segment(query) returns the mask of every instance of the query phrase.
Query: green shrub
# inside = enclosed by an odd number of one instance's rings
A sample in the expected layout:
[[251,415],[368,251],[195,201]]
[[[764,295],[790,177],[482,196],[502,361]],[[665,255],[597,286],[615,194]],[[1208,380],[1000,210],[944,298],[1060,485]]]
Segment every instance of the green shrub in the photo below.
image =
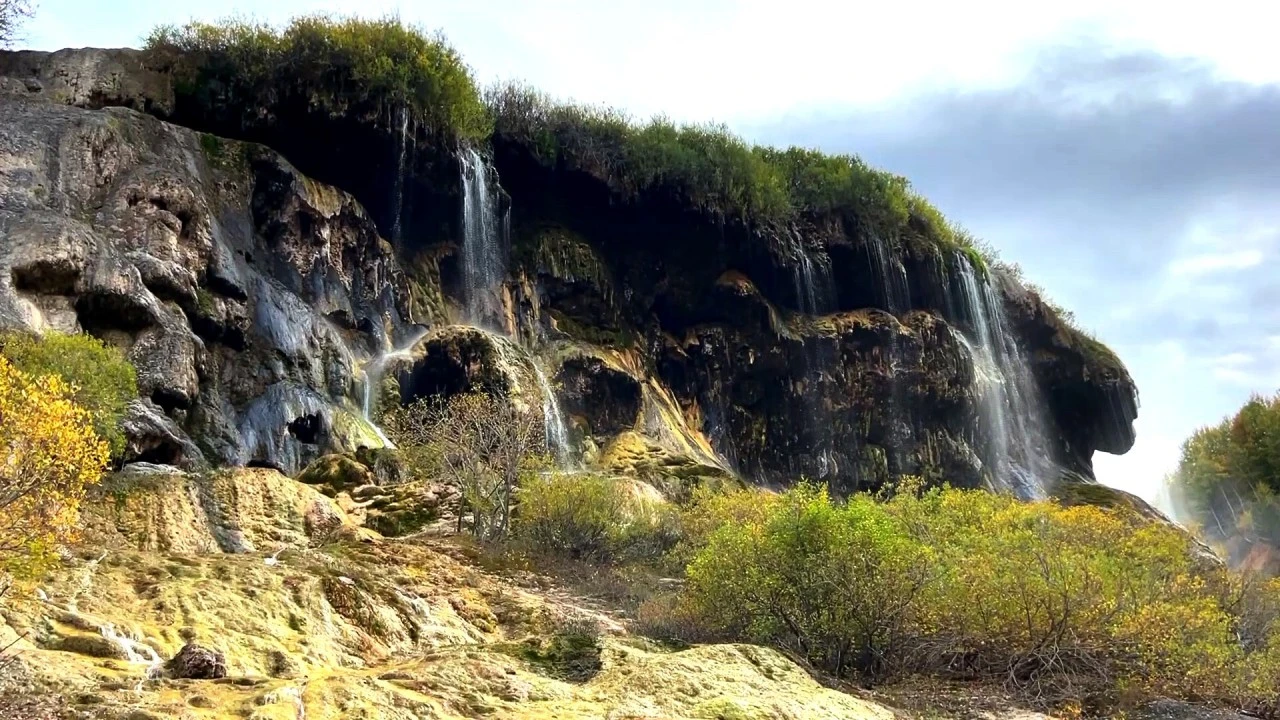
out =
[[[917,673],[974,679],[1001,680],[1044,701],[1079,699],[1112,702],[1123,693],[1143,697],[1170,695],[1217,703],[1264,702],[1269,696],[1258,690],[1277,677],[1268,648],[1280,647],[1280,633],[1273,621],[1280,604],[1280,585],[1243,604],[1226,572],[1200,566],[1185,533],[1164,524],[1135,525],[1127,516],[1090,506],[1065,508],[1053,503],[1022,503],[1010,497],[978,491],[934,490],[919,495],[906,491],[883,503],[861,495],[836,503],[822,489],[803,484],[781,495],[764,513],[726,521],[712,532],[689,565],[684,595],[674,607],[649,608],[647,625],[775,644],[798,653],[831,673],[880,677]],[[1252,647],[1242,642],[1245,627],[1252,627]]]
[[173,63],[179,82],[178,93],[196,96],[210,106],[228,103],[241,105],[246,118],[260,117],[262,112],[285,102],[302,103],[303,107],[317,106],[334,113],[370,110],[388,121],[400,109],[409,109],[414,121],[434,131],[465,140],[481,140],[489,134],[491,122],[471,72],[457,52],[439,35],[429,35],[394,18],[371,20],[314,15],[295,18],[282,30],[260,23],[226,20],[213,24],[194,22],[181,27],[169,25],[157,27],[146,41],[147,50]]
[[49,332],[41,336],[14,332],[0,335],[0,352],[18,369],[31,376],[57,375],[74,387],[73,399],[91,414],[95,431],[99,437],[108,442],[112,455],[117,457],[124,449],[125,439],[119,425],[128,402],[138,396],[136,371],[119,350],[94,337],[84,334],[66,335]]
[[595,475],[548,473],[527,478],[520,489],[520,498],[514,526],[515,537],[532,551],[595,563],[624,562],[659,558],[673,546],[678,538],[678,527],[673,509],[661,501],[636,497],[626,481]]
[[898,648],[903,631],[916,610],[916,599],[933,571],[928,548],[908,535],[901,523],[868,497],[858,497],[845,504],[832,503],[824,489],[803,484],[788,492],[763,521],[724,525],[712,534],[707,545],[688,567],[688,581],[692,605],[714,630],[760,642],[771,642],[792,650],[838,675],[852,669],[878,674]]

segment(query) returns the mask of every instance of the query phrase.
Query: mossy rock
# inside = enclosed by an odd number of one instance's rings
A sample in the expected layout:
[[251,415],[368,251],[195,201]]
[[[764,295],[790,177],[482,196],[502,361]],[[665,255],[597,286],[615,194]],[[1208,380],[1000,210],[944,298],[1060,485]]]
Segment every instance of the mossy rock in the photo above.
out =
[[530,637],[519,645],[509,649],[510,653],[530,663],[539,673],[552,678],[577,683],[586,682],[597,675],[603,667],[599,634],[582,630],[557,633],[548,637]]
[[1146,521],[1168,522],[1168,519],[1136,495],[1099,483],[1068,477],[1058,482],[1051,495],[1065,506],[1090,505],[1116,511]]
[[317,486],[326,494],[331,496],[363,485],[376,484],[376,479],[369,467],[347,454],[331,454],[320,457],[305,468],[297,477],[300,482]]
[[119,645],[99,635],[83,634],[74,634],[60,637],[50,645],[52,649],[100,658],[126,660],[127,656]]

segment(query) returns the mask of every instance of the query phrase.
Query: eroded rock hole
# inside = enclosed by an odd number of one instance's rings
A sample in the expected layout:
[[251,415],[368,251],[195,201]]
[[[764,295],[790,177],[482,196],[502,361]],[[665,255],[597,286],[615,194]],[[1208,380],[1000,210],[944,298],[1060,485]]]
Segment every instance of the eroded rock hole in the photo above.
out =
[[15,288],[20,291],[49,295],[74,295],[76,285],[80,277],[80,268],[68,259],[41,259],[26,265],[13,267],[11,271],[12,280]]
[[309,414],[298,417],[288,424],[288,431],[299,441],[306,444],[318,444],[323,427],[322,418],[317,414]]
[[118,330],[133,333],[156,324],[156,319],[149,308],[134,296],[120,293],[95,292],[82,295],[75,301],[75,309],[79,323],[84,329],[93,334],[113,330]]

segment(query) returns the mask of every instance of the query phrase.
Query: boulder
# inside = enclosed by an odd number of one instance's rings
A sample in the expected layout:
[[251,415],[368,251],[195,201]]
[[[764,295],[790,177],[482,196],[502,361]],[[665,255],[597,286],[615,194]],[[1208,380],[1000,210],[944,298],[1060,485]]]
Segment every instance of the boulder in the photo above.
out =
[[227,677],[226,661],[222,653],[193,643],[187,643],[167,662],[165,667],[170,677],[180,679],[215,679]]

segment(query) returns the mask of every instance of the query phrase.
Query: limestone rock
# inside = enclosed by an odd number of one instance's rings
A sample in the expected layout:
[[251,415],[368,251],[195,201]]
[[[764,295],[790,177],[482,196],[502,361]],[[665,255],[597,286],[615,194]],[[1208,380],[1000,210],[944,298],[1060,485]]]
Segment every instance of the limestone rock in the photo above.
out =
[[335,417],[355,409],[360,359],[387,347],[408,330],[403,277],[393,252],[360,206],[349,195],[306,179],[279,156],[265,149],[199,134],[117,106],[95,111],[67,106],[144,105],[133,86],[135,54],[92,52],[72,62],[69,57],[0,53],[0,74],[31,66],[61,81],[42,80],[47,93],[61,87],[58,103],[18,97],[0,105],[0,326],[7,328],[89,332],[121,347],[137,368],[140,393],[152,404],[132,409],[127,428],[134,458],[201,468],[200,456],[214,465],[267,465],[291,474],[327,450],[342,450],[376,441],[376,432],[351,433],[352,423],[335,428]]
[[356,534],[356,527],[336,503],[310,487],[268,469],[238,469],[188,474],[172,467],[135,463],[103,481],[86,502],[82,514],[87,536],[102,545],[171,553],[248,552],[270,552],[283,547],[302,547]]
[[128,49],[101,49],[88,48],[62,50],[54,53],[23,51],[0,54],[0,75],[7,79],[21,80],[21,87],[15,82],[10,92],[44,97],[53,102],[89,107],[120,105],[137,109],[166,113],[172,111],[174,100],[171,79],[162,69],[150,67],[144,52]]
[[298,481],[312,485],[335,501],[352,520],[385,536],[396,537],[412,534],[451,513],[458,506],[458,488],[438,479],[414,478],[394,460],[394,451],[382,450],[348,454],[332,454],[317,459],[299,474]]
[[209,649],[193,643],[187,643],[166,664],[166,669],[171,677],[175,678],[198,679],[216,679],[226,677],[227,671],[225,658],[221,652]]
[[163,413],[163,409],[148,400],[135,400],[128,405],[121,421],[121,428],[128,440],[124,456],[125,463],[143,462],[173,466],[184,470],[195,471],[207,469],[208,464],[200,450],[174,421]]
[[[989,481],[1003,441],[984,401],[993,383],[973,356],[973,319],[955,303],[967,281],[979,280],[1007,317],[1008,331],[1034,378],[1028,406],[1046,409],[1031,455],[1045,458],[1046,474],[1062,471],[1091,477],[1093,451],[1124,452],[1132,445],[1137,393],[1122,363],[1016,280],[918,236],[878,237],[860,217],[811,217],[775,225],[708,217],[679,197],[622,198],[602,167],[571,173],[499,133],[492,147],[504,207],[514,208],[509,271],[497,293],[506,340],[470,327],[442,327],[385,373],[401,401],[480,388],[532,403],[542,393],[529,378],[527,351],[537,348],[581,446],[591,453],[635,432],[677,465],[718,466],[754,480],[788,482],[805,475],[847,490],[875,488],[909,474],[971,488]],[[406,138],[368,113],[330,113],[323,105],[275,99],[250,109],[182,90],[156,58],[129,50],[0,54],[7,103],[0,107],[0,141],[6,149],[0,184],[0,324],[30,328],[85,329],[123,346],[138,365],[144,394],[196,442],[211,465],[264,465],[292,474],[323,454],[375,445],[377,434],[359,412],[363,365],[411,336],[410,321],[458,319],[464,288],[456,149],[435,144],[420,131],[393,193],[383,159],[398,158]],[[297,166],[261,146],[224,139],[228,135],[269,144]],[[143,118],[137,109],[204,133]]]

